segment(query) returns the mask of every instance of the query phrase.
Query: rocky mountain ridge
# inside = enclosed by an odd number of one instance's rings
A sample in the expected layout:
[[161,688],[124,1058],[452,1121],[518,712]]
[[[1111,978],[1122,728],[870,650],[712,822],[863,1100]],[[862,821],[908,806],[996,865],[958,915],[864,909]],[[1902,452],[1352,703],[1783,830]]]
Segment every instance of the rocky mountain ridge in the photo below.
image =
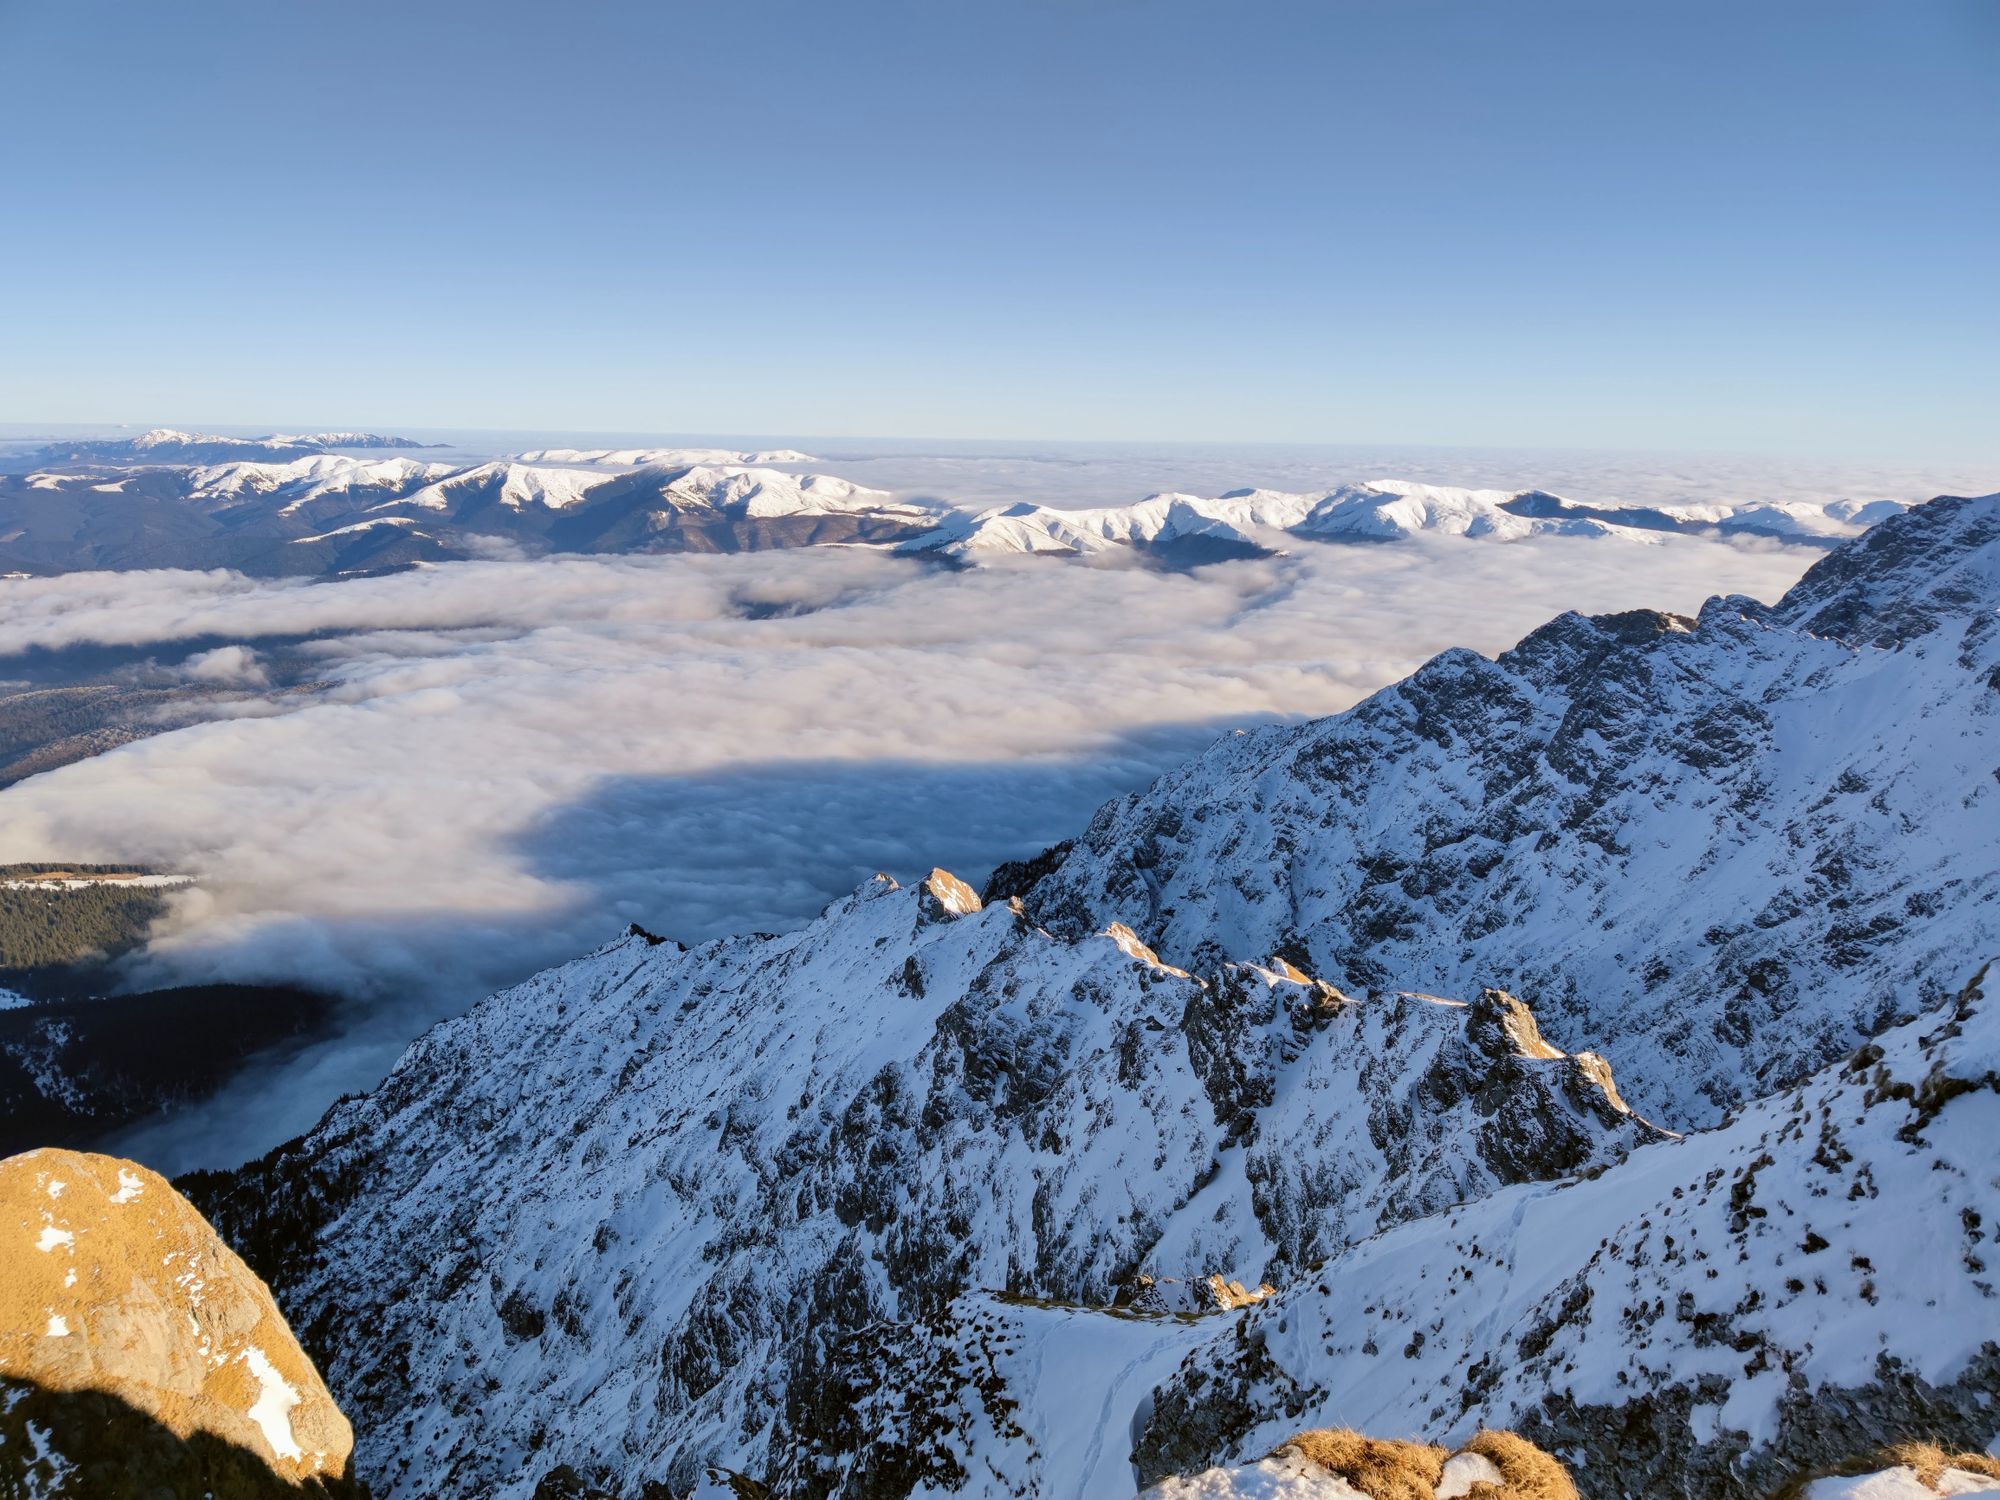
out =
[[[364,1465],[388,1493],[509,1485],[542,1453],[597,1475],[607,1430],[650,1478],[687,1483],[705,1461],[757,1470],[799,1461],[823,1426],[824,1369],[842,1337],[876,1322],[924,1315],[970,1284],[1108,1305],[1138,1276],[1282,1278],[1338,1245],[1497,1186],[1603,1164],[1662,1133],[1625,1110],[1601,1062],[1549,1048],[1518,1001],[1494,992],[1464,1006],[1420,996],[1347,997],[1283,967],[1236,966],[1205,982],[1161,964],[1123,928],[1065,943],[939,872],[913,891],[881,878],[798,933],[682,949],[639,935],[496,997],[418,1043],[379,1092],[337,1108],[315,1135],[238,1178],[195,1189],[231,1234],[267,1267],[312,1339],[362,1316],[380,1336],[323,1351],[349,1406],[406,1421]],[[272,1204],[310,1204],[309,1224],[274,1222]]]
[[1698,620],[1653,613],[1559,618],[1495,660],[1453,650],[1339,717],[1232,736],[1146,790],[1105,806],[1078,840],[1010,888],[1051,929],[1078,933],[1116,917],[1174,962],[1201,969],[1243,952],[1276,952],[1346,988],[1408,984],[1456,994],[1491,981],[1532,997],[1545,1025],[1614,1049],[1630,1098],[1664,1120],[1698,1125],[1853,1048],[1867,1034],[1938,1001],[1967,956],[2000,948],[2000,883],[1988,830],[2000,823],[2000,498],[1935,500],[1828,556],[1774,608],[1741,598],[1710,600]]
[[[1998,940],[1989,841],[2000,694],[2000,499],[1933,501],[1828,557],[1779,606],[1713,600],[1700,616],[1562,617],[1496,662],[1455,651],[1342,717],[1232,738],[1143,794],[1109,805],[1074,844],[981,898],[940,871],[912,890],[878,879],[798,932],[685,947],[640,933],[494,997],[415,1043],[386,1083],[259,1164],[187,1188],[266,1275],[365,1433],[358,1466],[385,1495],[468,1489],[525,1497],[554,1468],[615,1493],[693,1484],[716,1463],[793,1494],[1129,1494],[1138,1481],[1264,1451],[1311,1419],[1442,1437],[1483,1420],[1517,1420],[1573,1466],[1587,1495],[1620,1493],[1603,1434],[1677,1483],[1759,1483],[1831,1437],[1819,1411],[1984,1421],[2000,1367],[1978,1344],[1991,1204],[1970,1143],[1990,1136],[1995,1031],[1963,957]],[[1278,1290],[1154,1310],[1146,1284],[1209,1278]],[[1955,1270],[1891,1254],[1905,1226],[1964,1250]]]

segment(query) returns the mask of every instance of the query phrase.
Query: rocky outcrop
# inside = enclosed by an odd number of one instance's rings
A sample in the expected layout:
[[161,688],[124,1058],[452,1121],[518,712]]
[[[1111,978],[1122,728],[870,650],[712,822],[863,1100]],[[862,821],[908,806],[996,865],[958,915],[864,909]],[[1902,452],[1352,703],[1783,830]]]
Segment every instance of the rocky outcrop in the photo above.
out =
[[0,1472],[19,1492],[104,1497],[186,1494],[359,1494],[346,1477],[353,1442],[350,1427],[293,1337],[266,1287],[165,1180],[129,1160],[42,1149],[0,1162],[0,1292]]

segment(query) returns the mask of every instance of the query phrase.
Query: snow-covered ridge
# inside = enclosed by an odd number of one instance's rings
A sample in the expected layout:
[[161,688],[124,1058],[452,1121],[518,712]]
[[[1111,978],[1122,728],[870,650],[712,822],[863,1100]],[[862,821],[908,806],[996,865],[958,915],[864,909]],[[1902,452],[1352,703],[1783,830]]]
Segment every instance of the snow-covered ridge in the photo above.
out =
[[1204,982],[1162,965],[1122,928],[1065,943],[937,871],[914,890],[878,878],[798,933],[683,949],[638,935],[496,997],[417,1043],[379,1093],[341,1108],[267,1180],[244,1179],[240,1202],[323,1202],[334,1215],[285,1292],[294,1311],[337,1303],[375,1332],[331,1354],[344,1400],[412,1415],[417,1433],[377,1452],[371,1477],[389,1493],[532,1488],[510,1461],[529,1426],[544,1427],[547,1459],[592,1464],[612,1430],[652,1473],[686,1478],[700,1462],[789,1466],[807,1461],[797,1427],[742,1437],[741,1413],[803,1398],[836,1332],[922,1313],[969,1284],[1106,1304],[1129,1288],[1139,1305],[1164,1282],[1224,1277],[1220,1309],[1254,1300],[1227,1285],[1284,1279],[1339,1244],[1502,1183],[1601,1166],[1660,1133],[1621,1108],[1600,1063],[1536,1044],[1523,1007],[1494,992],[1457,1006],[1412,996],[1346,997],[1280,964],[1234,966]]
[[[544,449],[468,465],[330,452],[319,443],[377,435],[334,433],[239,441],[163,430],[133,440],[43,453],[51,467],[0,481],[0,559],[39,572],[81,568],[232,566],[251,572],[338,572],[492,555],[497,537],[509,552],[733,551],[824,545],[879,547],[966,567],[1024,555],[1184,568],[1269,555],[1311,543],[1389,543],[1424,534],[1502,543],[1547,536],[1586,537],[1642,546],[1680,535],[1751,536],[1816,548],[1827,548],[1906,507],[1895,501],[1648,507],[1574,502],[1540,490],[1469,489],[1384,479],[1311,493],[1240,489],[1215,498],[1167,492],[1131,504],[1074,510],[1024,503],[970,512],[936,501],[904,499],[836,476],[800,471],[808,456],[793,450],[742,451],[704,448]],[[365,515],[408,515],[426,526],[389,551],[325,542]],[[94,506],[93,525],[79,532],[74,508],[50,503],[58,497]]]
[[1710,600],[1698,621],[1648,613],[1556,620],[1495,661],[1451,651],[1340,717],[1231,737],[1142,793],[1109,805],[1025,899],[1043,923],[1072,932],[1123,919],[1167,960],[1199,971],[1243,952],[1283,952],[1344,988],[1406,984],[1451,995],[1497,980],[1533,999],[1546,1027],[1610,1048],[1633,1103],[1665,1121],[1700,1123],[1855,1046],[1866,1032],[1937,998],[1933,987],[1967,955],[2000,946],[2000,882],[1986,830],[2000,820],[2000,710],[1989,683],[2000,669],[2000,497],[1936,501],[1884,523],[1817,564],[1775,609],[1742,599]]
[[904,544],[904,551],[938,553],[969,562],[1009,554],[1102,556],[1124,547],[1203,560],[1275,550],[1292,538],[1325,541],[1390,541],[1423,533],[1505,541],[1550,535],[1610,538],[1652,544],[1669,535],[1707,531],[1748,534],[1821,544],[1849,537],[1906,508],[1901,502],[1665,507],[1585,505],[1540,491],[1483,490],[1379,479],[1315,494],[1243,489],[1212,498],[1176,493],[1154,495],[1133,505],[1068,511],[1025,503],[954,516],[935,532]]
[[[724,552],[823,545],[891,546],[934,529],[947,513],[943,507],[907,501],[835,476],[740,464],[654,464],[637,467],[496,460],[468,465],[313,452],[274,461],[228,452],[217,461],[120,470],[113,481],[102,466],[28,473],[10,497],[0,479],[0,553],[14,549],[36,571],[99,567],[233,566],[252,573],[338,573],[493,555],[496,542],[512,553]],[[79,532],[76,505],[94,506],[93,525]]]
[[742,451],[708,447],[665,447],[657,448],[592,449],[554,448],[531,450],[514,455],[518,462],[534,465],[583,466],[618,469],[661,467],[795,465],[815,462],[810,455],[789,449]]
[[79,462],[109,464],[214,463],[238,459],[277,461],[339,449],[414,449],[428,446],[415,440],[391,435],[360,432],[329,432],[310,434],[273,434],[245,438],[157,427],[132,438],[112,438],[46,445],[38,454],[44,462]]
[[[1103,1309],[1055,1308],[980,1292],[850,1351],[842,1375],[858,1382],[864,1362],[888,1376],[866,1400],[845,1470],[855,1494],[899,1471],[982,1473],[1002,1493],[1046,1493],[1102,1448],[1129,1455],[1141,1481],[1254,1462],[1304,1428],[1331,1425],[1460,1441],[1481,1428],[1517,1428],[1567,1465],[1587,1497],[1664,1494],[1767,1500],[1788,1476],[1845,1470],[1875,1450],[1919,1436],[1978,1453],[1993,1433],[2000,1346],[1993,1340],[1994,1235],[2000,1203],[1986,1142],[2000,1123],[2000,1008],[1975,978],[1954,999],[1718,1129],[1642,1148],[1595,1176],[1514,1187],[1358,1242],[1234,1319],[1140,1326]],[[1041,1378],[1050,1368],[1089,1373],[1108,1398],[1091,1404]],[[1098,1469],[1074,1493],[1113,1496],[1123,1475]]]
[[[1520,1423],[1583,1473],[1618,1464],[1616,1411],[1642,1396],[1669,1438],[1681,1434],[1684,1493],[1763,1494],[1793,1464],[1836,1463],[1877,1445],[1898,1419],[1980,1449],[1992,1438],[1991,1390],[2000,1365],[1994,1330],[1993,1232],[2000,1210],[1987,1144],[2000,1124],[2000,1007],[1975,980],[1954,1000],[1717,1130],[1642,1151],[1590,1182],[1517,1188],[1435,1218],[1399,1227],[1336,1257],[1310,1279],[1249,1311],[1242,1332],[1195,1351],[1160,1394],[1138,1443],[1142,1467],[1180,1461],[1175,1451],[1189,1442],[1249,1453],[1328,1413],[1388,1430]],[[1246,1367],[1246,1350],[1257,1350],[1240,1416],[1202,1419],[1208,1381]],[[1898,1418],[1864,1396],[1893,1369],[1909,1372],[1917,1411]]]

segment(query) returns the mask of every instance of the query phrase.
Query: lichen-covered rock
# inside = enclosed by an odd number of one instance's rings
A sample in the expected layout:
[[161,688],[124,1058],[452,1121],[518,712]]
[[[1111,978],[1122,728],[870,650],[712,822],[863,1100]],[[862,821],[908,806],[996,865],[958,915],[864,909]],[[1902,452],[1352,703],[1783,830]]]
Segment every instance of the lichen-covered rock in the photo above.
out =
[[342,1493],[353,1441],[349,1425],[295,1340],[266,1287],[166,1180],[129,1160],[67,1151],[40,1150],[0,1160],[0,1431],[0,1473],[28,1491],[109,1497],[167,1492],[230,1494],[296,1491],[298,1485]]

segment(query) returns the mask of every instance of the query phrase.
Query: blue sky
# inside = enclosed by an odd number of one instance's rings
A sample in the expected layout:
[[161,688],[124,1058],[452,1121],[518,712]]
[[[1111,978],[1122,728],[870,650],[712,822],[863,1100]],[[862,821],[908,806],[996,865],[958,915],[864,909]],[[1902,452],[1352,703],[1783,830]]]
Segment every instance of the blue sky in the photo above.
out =
[[2000,7],[1987,0],[1629,4],[1080,0],[546,5],[0,0],[0,205],[0,413],[9,419],[1074,439],[1461,443],[2000,456]]

